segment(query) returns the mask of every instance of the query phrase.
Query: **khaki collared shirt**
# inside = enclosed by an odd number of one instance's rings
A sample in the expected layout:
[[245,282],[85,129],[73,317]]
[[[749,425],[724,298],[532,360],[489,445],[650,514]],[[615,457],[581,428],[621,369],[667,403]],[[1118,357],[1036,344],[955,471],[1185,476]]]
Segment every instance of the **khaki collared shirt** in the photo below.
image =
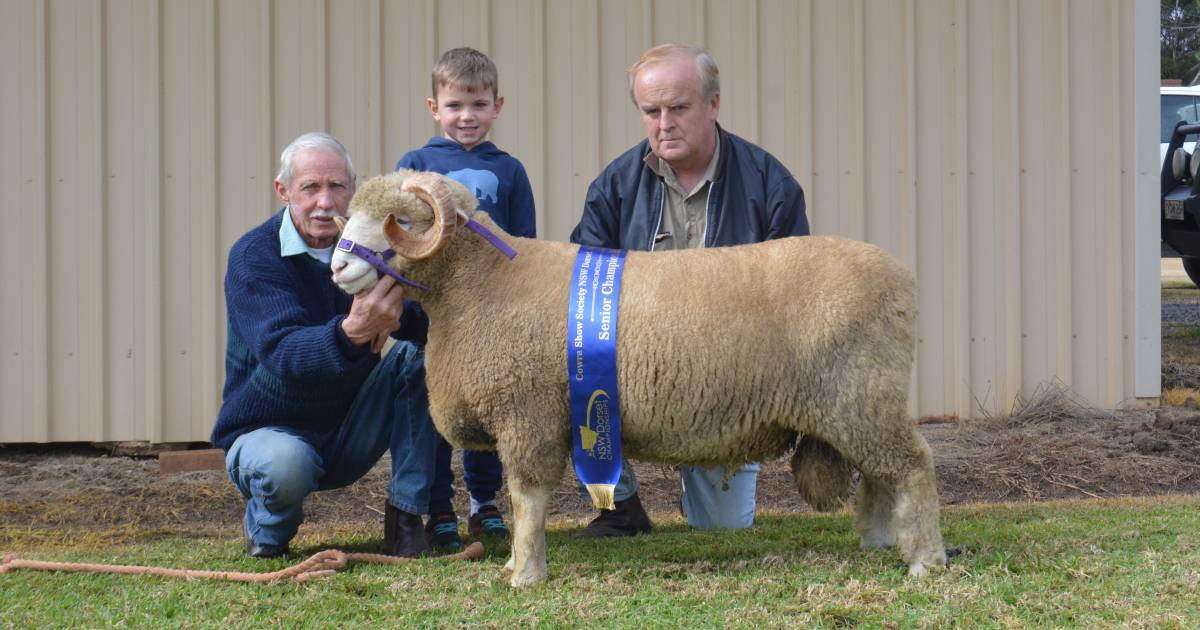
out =
[[703,247],[707,223],[707,209],[712,183],[720,156],[720,139],[718,135],[714,152],[702,178],[691,191],[684,191],[678,181],[676,175],[667,162],[650,151],[644,159],[645,164],[664,181],[665,187],[662,215],[654,246],[654,250],[690,249]]

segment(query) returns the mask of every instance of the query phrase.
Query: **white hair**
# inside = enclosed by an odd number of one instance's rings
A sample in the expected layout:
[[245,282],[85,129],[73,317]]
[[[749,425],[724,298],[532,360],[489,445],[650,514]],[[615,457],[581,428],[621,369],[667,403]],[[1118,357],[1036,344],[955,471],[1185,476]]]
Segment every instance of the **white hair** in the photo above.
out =
[[351,181],[356,180],[356,173],[350,156],[344,145],[327,133],[321,132],[310,132],[302,135],[293,140],[282,152],[280,156],[280,168],[276,179],[286,187],[290,187],[292,180],[295,160],[298,155],[307,150],[316,149],[334,152],[343,158],[346,166],[347,175]]

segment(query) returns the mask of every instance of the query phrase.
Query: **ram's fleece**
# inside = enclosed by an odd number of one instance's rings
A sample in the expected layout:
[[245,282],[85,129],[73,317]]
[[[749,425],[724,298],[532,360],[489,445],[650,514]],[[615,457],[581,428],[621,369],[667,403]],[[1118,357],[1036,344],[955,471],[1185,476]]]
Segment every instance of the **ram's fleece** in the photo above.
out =
[[[624,454],[632,458],[666,463],[733,464],[779,457],[804,442],[792,464],[801,487],[831,470],[827,483],[844,486],[847,476],[836,465],[805,474],[805,457],[820,458],[824,441],[864,475],[855,503],[862,547],[898,546],[914,576],[946,561],[938,523],[939,507],[931,451],[905,410],[914,340],[915,297],[912,276],[879,247],[836,237],[800,237],[736,247],[650,253],[629,251],[624,267],[618,333],[618,378]],[[514,505],[514,540],[508,566],[515,587],[546,578],[544,531],[547,502],[561,478],[570,449],[566,323],[576,245],[510,237],[476,209],[476,200],[456,182],[435,174],[401,171],[364,182],[353,199],[343,237],[378,251],[395,247],[394,269],[432,290],[406,289],[406,296],[421,302],[430,319],[426,363],[431,414],[439,431],[457,447],[499,451]],[[377,271],[357,257],[338,250],[333,259],[334,281],[351,294],[374,284]],[[519,255],[510,261],[477,235],[461,227],[467,214],[501,236]]]

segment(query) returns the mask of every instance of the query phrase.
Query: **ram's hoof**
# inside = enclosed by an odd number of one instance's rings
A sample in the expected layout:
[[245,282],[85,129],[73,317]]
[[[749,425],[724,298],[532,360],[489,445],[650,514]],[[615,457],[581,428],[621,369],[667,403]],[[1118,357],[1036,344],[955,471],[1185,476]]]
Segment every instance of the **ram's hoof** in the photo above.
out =
[[511,586],[515,588],[524,588],[545,580],[547,576],[545,572],[532,572],[524,574],[514,574],[510,582]]
[[919,578],[927,576],[930,569],[935,569],[944,568],[947,564],[947,556],[944,550],[939,549],[936,551],[922,554],[921,558],[911,562],[909,566],[908,574],[913,577]]

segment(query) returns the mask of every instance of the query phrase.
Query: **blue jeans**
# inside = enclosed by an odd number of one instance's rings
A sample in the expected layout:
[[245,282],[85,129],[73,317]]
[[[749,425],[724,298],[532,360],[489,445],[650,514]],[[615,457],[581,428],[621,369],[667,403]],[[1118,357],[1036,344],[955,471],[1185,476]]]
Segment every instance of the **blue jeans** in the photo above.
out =
[[[709,467],[685,466],[680,467],[680,477],[683,490],[681,500],[682,507],[689,524],[700,529],[725,528],[747,528],[753,525],[756,502],[756,481],[761,466],[757,463],[749,463],[736,470],[728,480],[723,480],[727,469],[722,466]],[[614,500],[624,501],[637,492],[638,486],[637,477],[627,460],[623,460],[621,473],[614,492]],[[584,500],[589,500],[585,488],[580,483],[579,487]]]
[[392,472],[387,501],[404,512],[419,514],[427,512],[439,436],[429,417],[423,352],[411,343],[399,341],[369,375],[338,431],[330,433],[308,433],[285,427],[265,427],[240,435],[226,454],[226,466],[229,479],[247,500],[244,525],[249,536],[258,544],[284,546],[294,537],[303,519],[302,502],[310,492],[344,487],[363,477],[388,449],[391,453]]
[[[495,452],[463,450],[464,480],[472,500],[477,504],[493,503],[502,484],[502,465]],[[454,493],[453,483],[455,478],[451,465],[452,446],[443,439],[439,438],[436,469],[429,504],[429,513],[453,512],[452,500]]]

